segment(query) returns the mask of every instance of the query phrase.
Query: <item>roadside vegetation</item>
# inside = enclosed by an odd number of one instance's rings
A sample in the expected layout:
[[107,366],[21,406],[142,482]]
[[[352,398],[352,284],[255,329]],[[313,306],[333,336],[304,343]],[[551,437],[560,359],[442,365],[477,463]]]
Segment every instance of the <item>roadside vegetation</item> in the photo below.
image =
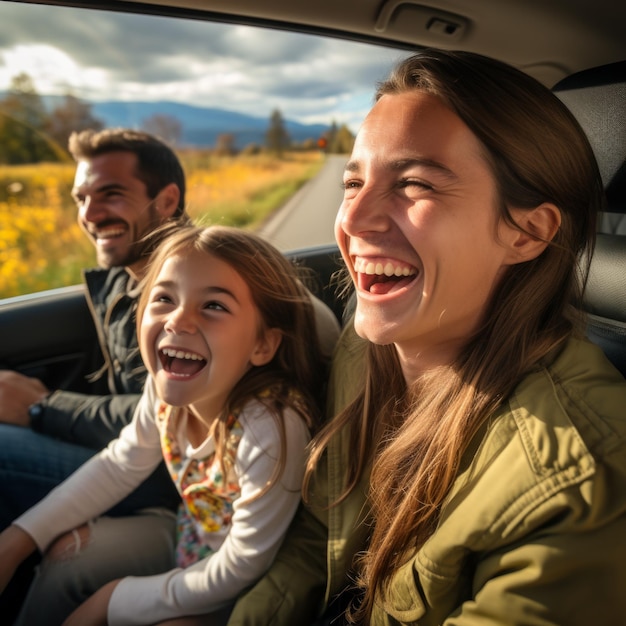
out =
[[[0,299],[80,283],[81,269],[95,265],[95,251],[76,223],[76,209],[70,195],[76,165],[67,150],[68,138],[73,131],[104,128],[104,122],[92,116],[92,105],[68,93],[49,111],[26,73],[13,78],[9,92],[0,102]],[[175,149],[183,165],[187,179],[186,201],[189,213],[194,220],[203,224],[217,223],[253,229],[279,208],[308,180],[318,172],[323,163],[325,153],[350,153],[354,139],[347,127],[332,124],[322,136],[296,144],[290,139],[280,110],[274,110],[269,118],[263,145],[252,144],[238,149],[233,133],[225,132],[217,137],[215,145],[201,149],[181,147],[182,126],[178,120],[166,115],[155,115],[143,121],[142,129],[160,137]]]
[[[70,195],[75,168],[73,161],[61,163],[40,163],[29,165],[5,165],[0,170],[0,298],[80,283],[82,268],[95,266],[94,250],[76,223],[76,208]],[[257,227],[307,181],[318,172],[324,161],[324,155],[318,150],[284,152],[280,155],[264,152],[231,156],[218,156],[212,151],[179,151],[187,177],[187,207],[192,219],[204,224],[217,223],[253,229]]]

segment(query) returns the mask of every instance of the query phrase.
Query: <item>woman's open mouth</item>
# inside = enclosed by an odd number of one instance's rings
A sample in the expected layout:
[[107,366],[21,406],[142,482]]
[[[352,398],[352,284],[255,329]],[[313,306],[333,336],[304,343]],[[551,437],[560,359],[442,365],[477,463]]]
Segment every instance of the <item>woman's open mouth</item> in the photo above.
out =
[[384,295],[398,290],[406,286],[414,280],[419,273],[416,267],[390,260],[370,260],[359,257],[355,257],[354,262],[354,269],[357,275],[357,285],[359,289],[377,295]]
[[164,348],[159,350],[159,358],[163,368],[167,373],[177,377],[185,378],[193,376],[199,372],[207,363],[205,358],[193,352],[171,348]]

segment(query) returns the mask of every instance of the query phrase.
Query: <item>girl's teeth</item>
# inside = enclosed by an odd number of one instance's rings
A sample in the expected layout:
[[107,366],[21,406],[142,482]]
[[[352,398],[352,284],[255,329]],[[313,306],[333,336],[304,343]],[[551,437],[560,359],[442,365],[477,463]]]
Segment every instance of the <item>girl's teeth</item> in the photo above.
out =
[[202,360],[201,356],[191,353],[177,350],[169,349],[163,349],[163,352],[166,356],[174,358],[193,360]]

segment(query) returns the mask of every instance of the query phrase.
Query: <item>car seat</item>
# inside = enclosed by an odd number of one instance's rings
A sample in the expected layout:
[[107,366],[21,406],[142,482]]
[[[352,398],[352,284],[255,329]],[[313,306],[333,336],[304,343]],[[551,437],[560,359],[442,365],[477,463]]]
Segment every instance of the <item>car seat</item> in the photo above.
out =
[[576,117],[587,135],[597,160],[607,196],[606,212],[600,215],[596,246],[592,259],[584,303],[588,316],[587,336],[595,343],[599,345],[617,368],[626,376],[626,120],[626,60],[582,71],[565,78],[553,88],[554,93],[563,101]]

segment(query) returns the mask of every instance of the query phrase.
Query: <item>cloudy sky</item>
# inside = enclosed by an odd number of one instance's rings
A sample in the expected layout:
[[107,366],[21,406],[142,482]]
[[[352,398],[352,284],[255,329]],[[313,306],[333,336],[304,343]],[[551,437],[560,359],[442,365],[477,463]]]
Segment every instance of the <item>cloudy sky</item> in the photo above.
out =
[[225,108],[260,117],[268,117],[274,108],[279,108],[284,117],[306,123],[347,123],[354,132],[371,105],[374,86],[406,52],[331,39],[239,26],[40,5],[0,2],[0,91],[6,90],[14,76],[23,71],[31,76],[40,95],[70,93],[88,100],[171,100],[199,106]]

